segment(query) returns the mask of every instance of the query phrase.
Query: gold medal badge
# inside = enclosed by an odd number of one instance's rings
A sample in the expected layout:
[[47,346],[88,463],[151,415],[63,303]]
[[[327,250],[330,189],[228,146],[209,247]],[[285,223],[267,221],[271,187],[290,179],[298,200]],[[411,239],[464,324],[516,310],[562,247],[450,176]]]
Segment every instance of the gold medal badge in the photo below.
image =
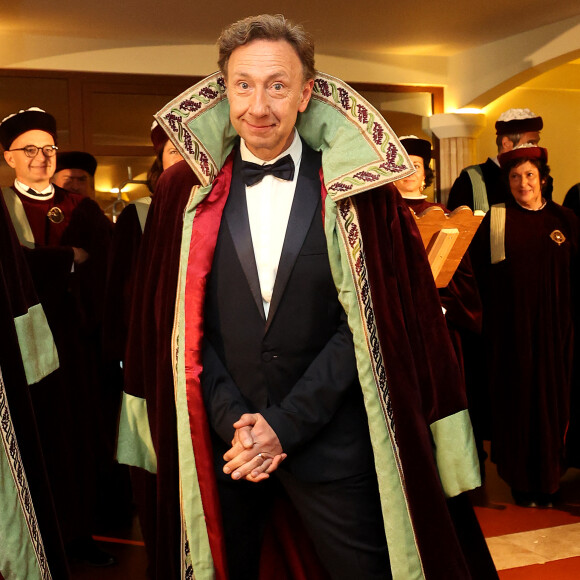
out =
[[48,219],[53,223],[58,224],[64,221],[64,214],[60,208],[55,206],[50,209],[47,214]]
[[555,230],[550,234],[550,238],[556,243],[560,246],[561,244],[565,242],[566,239],[563,233],[559,230]]

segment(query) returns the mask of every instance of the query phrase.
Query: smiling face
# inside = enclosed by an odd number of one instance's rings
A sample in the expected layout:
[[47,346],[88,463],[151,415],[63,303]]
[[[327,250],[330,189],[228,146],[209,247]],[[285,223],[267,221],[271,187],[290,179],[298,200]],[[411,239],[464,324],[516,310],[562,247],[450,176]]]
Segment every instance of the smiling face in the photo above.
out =
[[415,155],[408,155],[416,170],[415,173],[403,179],[395,181],[394,184],[398,190],[402,195],[412,195],[410,194],[420,195],[425,182],[425,170],[423,158]]
[[542,198],[541,189],[543,183],[540,178],[539,170],[534,164],[529,161],[525,162],[512,168],[509,173],[509,183],[511,192],[516,201],[522,206],[528,209],[535,210],[540,208],[543,202]]
[[[20,150],[18,151],[4,151],[4,157],[8,165],[15,170],[16,178],[24,184],[40,192],[48,186],[56,168],[56,155],[47,158],[40,149],[34,158],[27,157],[24,151]],[[31,145],[42,147],[48,145],[54,145],[54,138],[49,133],[39,130],[32,130],[19,135],[13,142],[10,147],[11,150],[17,149]]]
[[305,110],[310,99],[314,80],[304,81],[302,63],[292,46],[284,40],[273,41],[265,40],[256,40],[235,49],[230,56],[227,69],[227,83],[231,122],[237,132],[245,141],[250,151],[259,158],[265,161],[273,159],[289,147],[293,139],[293,131],[298,113]]

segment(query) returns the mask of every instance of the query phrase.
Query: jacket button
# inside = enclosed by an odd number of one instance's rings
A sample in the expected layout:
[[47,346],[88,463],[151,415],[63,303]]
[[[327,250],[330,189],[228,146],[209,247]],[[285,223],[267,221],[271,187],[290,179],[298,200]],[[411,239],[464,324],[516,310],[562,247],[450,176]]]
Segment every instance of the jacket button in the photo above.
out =
[[263,352],[261,356],[262,360],[265,362],[269,362],[272,360],[273,356],[271,352]]

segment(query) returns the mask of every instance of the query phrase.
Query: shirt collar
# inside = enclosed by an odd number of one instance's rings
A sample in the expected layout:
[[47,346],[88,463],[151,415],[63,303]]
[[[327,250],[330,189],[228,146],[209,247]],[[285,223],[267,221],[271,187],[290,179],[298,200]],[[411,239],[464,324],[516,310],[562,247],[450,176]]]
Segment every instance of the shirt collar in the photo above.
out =
[[[14,185],[17,190],[24,195],[33,199],[47,199],[53,197],[55,191],[54,186],[51,182],[46,188],[39,192],[19,181],[18,179],[15,179]],[[32,189],[33,192],[29,191]]]
[[241,138],[240,148],[240,152],[242,160],[254,163],[259,165],[272,164],[288,154],[292,157],[295,167],[298,167],[301,159],[302,151],[302,142],[297,130],[294,127],[294,136],[291,145],[285,150],[272,160],[265,161],[255,156],[248,148],[244,140]]

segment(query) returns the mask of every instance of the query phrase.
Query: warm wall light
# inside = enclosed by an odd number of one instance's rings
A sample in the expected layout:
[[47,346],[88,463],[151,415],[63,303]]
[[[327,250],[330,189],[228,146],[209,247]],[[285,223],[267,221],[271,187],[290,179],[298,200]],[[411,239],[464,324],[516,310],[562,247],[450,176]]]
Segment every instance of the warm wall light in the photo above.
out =
[[463,114],[482,114],[484,111],[478,108],[463,108],[459,109],[456,109],[450,112],[454,113]]
[[435,134],[439,139],[448,138],[467,137],[474,138],[478,136],[485,126],[485,115],[478,111],[474,113],[457,112],[437,114],[423,118],[423,130],[430,134]]

